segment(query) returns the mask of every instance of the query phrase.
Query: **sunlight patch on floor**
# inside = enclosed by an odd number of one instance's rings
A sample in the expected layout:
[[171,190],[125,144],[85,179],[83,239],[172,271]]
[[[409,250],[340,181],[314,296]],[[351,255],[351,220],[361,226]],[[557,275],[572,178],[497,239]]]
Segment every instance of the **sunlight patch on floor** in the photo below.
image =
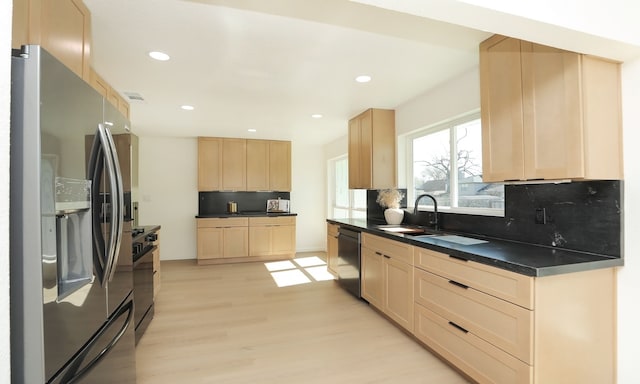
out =
[[275,282],[278,287],[285,287],[295,285],[311,283],[313,281],[322,281],[333,280],[334,276],[327,271],[326,262],[319,257],[315,256],[309,256],[311,257],[294,258],[293,262],[288,260],[283,261],[269,262],[265,263],[265,266],[270,273]]

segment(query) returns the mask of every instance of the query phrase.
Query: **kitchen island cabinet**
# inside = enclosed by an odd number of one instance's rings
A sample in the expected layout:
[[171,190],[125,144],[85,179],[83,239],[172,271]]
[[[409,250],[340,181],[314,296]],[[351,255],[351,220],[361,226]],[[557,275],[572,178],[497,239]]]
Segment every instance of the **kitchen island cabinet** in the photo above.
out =
[[483,178],[484,182],[517,180],[562,179],[622,179],[622,150],[620,64],[609,60],[562,50],[512,38],[496,35],[480,43],[481,113],[483,135]]

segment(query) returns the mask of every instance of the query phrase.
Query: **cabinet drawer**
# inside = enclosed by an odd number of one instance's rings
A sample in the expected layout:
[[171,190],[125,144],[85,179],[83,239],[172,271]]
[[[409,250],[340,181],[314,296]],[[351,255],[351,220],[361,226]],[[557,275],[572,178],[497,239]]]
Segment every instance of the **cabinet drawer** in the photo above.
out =
[[505,300],[529,309],[533,309],[533,288],[534,278],[497,268],[470,261],[459,260],[442,253],[423,248],[416,247],[416,266],[445,278],[453,280],[480,291]]
[[481,339],[476,336],[471,332],[467,332],[458,328],[453,324],[435,313],[420,305],[415,305],[415,336],[450,362],[480,383],[509,383],[514,384],[531,383],[533,378],[533,371],[532,367]]
[[402,261],[410,265],[414,264],[413,256],[414,254],[412,246],[401,242],[387,239],[366,233],[362,233],[362,245],[374,251],[393,258],[397,260]]
[[417,268],[415,274],[414,296],[416,302],[445,318],[454,322],[472,333],[529,364],[533,363],[533,349],[532,338],[533,312],[524,308],[464,286],[452,280],[448,280]]
[[231,227],[239,227],[248,226],[248,218],[239,218],[232,217],[228,218],[205,218],[197,219],[197,227],[200,228]]
[[296,216],[279,216],[277,217],[253,217],[249,218],[249,226],[259,226],[280,225],[296,225]]

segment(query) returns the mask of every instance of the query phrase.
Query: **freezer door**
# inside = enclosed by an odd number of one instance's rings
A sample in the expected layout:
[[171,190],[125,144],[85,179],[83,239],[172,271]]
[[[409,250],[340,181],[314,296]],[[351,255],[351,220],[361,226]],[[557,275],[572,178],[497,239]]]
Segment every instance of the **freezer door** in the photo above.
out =
[[82,349],[66,367],[48,384],[64,384],[68,383],[81,384],[135,384],[136,380],[135,367],[135,356],[133,310],[133,302],[131,294],[120,307],[115,311],[112,317]]

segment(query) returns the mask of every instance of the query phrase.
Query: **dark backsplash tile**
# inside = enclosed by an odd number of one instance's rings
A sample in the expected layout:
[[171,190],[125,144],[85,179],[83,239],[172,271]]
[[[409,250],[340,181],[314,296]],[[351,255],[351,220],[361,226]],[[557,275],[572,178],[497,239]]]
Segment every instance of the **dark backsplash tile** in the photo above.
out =
[[266,212],[266,201],[269,199],[290,199],[290,192],[199,192],[199,202],[198,209],[199,215],[205,215],[225,213],[227,209],[227,202],[234,200],[237,204],[239,212],[254,211]]
[[[555,184],[551,183],[537,184],[505,185],[505,217],[497,217],[444,213],[440,214],[440,225],[444,230],[474,234],[548,246],[601,254],[617,257],[622,257],[622,181],[587,181]],[[368,191],[368,216],[373,221],[384,221],[383,210],[375,201],[378,191]],[[411,224],[423,224],[432,220],[433,213],[421,212],[417,215],[406,212],[404,222]],[[544,209],[546,217],[546,224],[535,223],[536,209]]]

